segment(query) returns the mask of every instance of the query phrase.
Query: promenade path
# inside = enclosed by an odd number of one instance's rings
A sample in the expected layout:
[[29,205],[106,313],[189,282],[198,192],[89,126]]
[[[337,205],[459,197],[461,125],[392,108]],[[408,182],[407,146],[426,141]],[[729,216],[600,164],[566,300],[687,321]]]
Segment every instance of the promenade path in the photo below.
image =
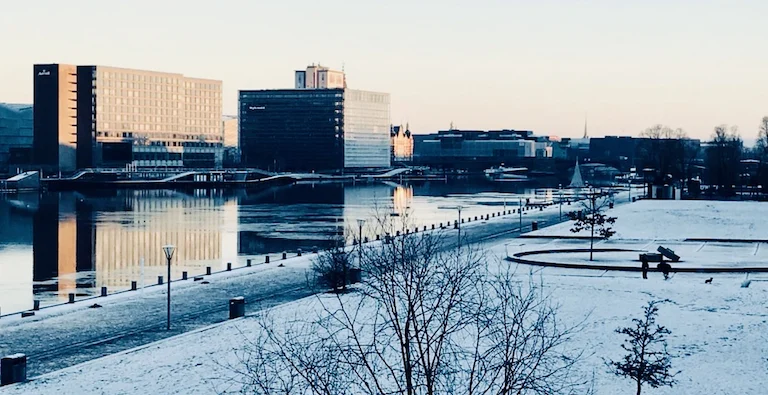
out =
[[[0,318],[0,356],[21,353],[28,355],[28,377],[32,377],[176,335],[219,322],[228,320],[228,299],[239,296],[245,297],[247,313],[252,314],[257,311],[311,295],[316,291],[307,286],[307,276],[313,254],[285,260],[274,260],[270,263],[205,276],[205,281],[178,281],[172,283],[172,329],[166,332],[166,286],[158,286],[41,310],[33,317],[22,318],[18,315]],[[472,243],[487,243],[501,237],[515,237],[520,234],[518,213],[490,218],[486,221],[473,221],[462,226],[463,236]],[[559,221],[559,206],[555,205],[542,210],[532,209],[524,212],[523,220],[524,230],[530,230],[531,221],[538,221],[540,225],[550,225]],[[625,193],[616,196],[617,205],[628,200]],[[564,206],[562,210],[577,209],[578,205]],[[101,308],[88,308],[94,303],[98,303]],[[449,235],[457,231],[451,229]]]

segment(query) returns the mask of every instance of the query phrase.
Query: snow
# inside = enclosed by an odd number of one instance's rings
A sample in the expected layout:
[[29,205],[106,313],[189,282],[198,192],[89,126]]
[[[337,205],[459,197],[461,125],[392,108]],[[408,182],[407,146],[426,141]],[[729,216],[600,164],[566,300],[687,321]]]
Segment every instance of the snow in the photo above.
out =
[[[761,394],[768,385],[766,356],[768,352],[768,311],[764,302],[768,296],[768,282],[755,281],[750,288],[740,288],[741,275],[718,275],[712,284],[704,285],[704,279],[709,275],[681,274],[666,282],[660,275],[642,281],[637,274],[531,268],[521,266],[517,275],[527,279],[530,272],[560,306],[559,318],[571,323],[585,321],[584,329],[577,336],[575,345],[588,351],[582,366],[594,371],[598,394],[631,393],[634,383],[608,373],[603,360],[620,358],[622,337],[613,330],[631,324],[630,319],[640,314],[643,305],[650,300],[671,300],[662,305],[658,322],[673,331],[669,340],[670,350],[678,357],[673,360],[673,369],[681,370],[676,387],[648,390],[648,394]],[[237,350],[241,348],[246,336],[252,336],[259,331],[260,323],[256,315],[231,321],[48,374],[27,383],[3,388],[7,394],[35,393],[40,394],[75,393],[86,387],[90,393],[161,393],[165,394],[216,393],[224,390],[237,391],[229,379],[231,372],[226,366],[238,364]],[[318,314],[318,298],[311,297],[277,307],[274,312],[282,315],[311,318]],[[497,260],[504,255],[505,241],[489,246],[489,252]]]
[[[632,381],[610,374],[604,360],[621,358],[623,336],[614,332],[615,328],[631,325],[631,319],[642,313],[642,308],[649,300],[669,300],[661,305],[658,322],[672,331],[669,340],[673,369],[680,371],[674,388],[644,389],[647,394],[763,394],[768,386],[768,280],[768,273],[749,276],[753,281],[749,288],[740,288],[744,276],[740,274],[697,274],[679,273],[666,282],[659,273],[651,273],[648,280],[642,280],[639,273],[612,272],[519,266],[516,273],[522,280],[535,279],[560,307],[558,317],[568,324],[584,323],[572,346],[588,351],[581,368],[594,372],[597,394],[635,393]],[[232,372],[227,366],[239,364],[238,353],[247,339],[260,332],[260,316],[251,315],[244,318],[225,322],[37,377],[27,383],[3,387],[2,394],[49,394],[89,392],[117,394],[150,393],[172,394],[237,392],[239,388],[230,380]],[[757,243],[683,242],[687,238],[724,238],[757,239],[768,233],[768,225],[759,221],[768,207],[749,202],[643,201],[620,206],[610,211],[617,218],[615,239],[598,242],[599,247],[653,250],[660,244],[671,248],[684,258],[681,265],[758,264],[767,260],[768,250]],[[484,245],[492,262],[507,265],[501,258],[518,251],[540,249],[583,248],[588,240],[496,239]],[[272,312],[278,316],[312,318],[319,315],[318,300],[329,295],[301,299],[273,308]],[[595,255],[602,262],[619,262],[637,259],[637,253],[609,253]],[[565,262],[586,261],[586,254],[553,254],[545,257]],[[571,234],[567,223],[532,233],[536,235]],[[502,218],[499,222],[514,222],[514,216]],[[714,277],[712,284],[703,283],[709,277]],[[466,228],[484,225],[479,221]]]
[[[664,200],[642,200],[632,204],[620,205],[610,210],[606,210],[606,214],[617,218],[614,228],[617,232],[612,238],[619,239],[683,240],[687,238],[730,239],[768,239],[768,221],[764,221],[768,214],[768,205],[760,202]],[[570,223],[567,222],[526,234],[533,236],[573,236]],[[578,210],[584,208],[579,204],[570,205],[570,210]],[[579,236],[588,236],[590,232],[581,232]]]

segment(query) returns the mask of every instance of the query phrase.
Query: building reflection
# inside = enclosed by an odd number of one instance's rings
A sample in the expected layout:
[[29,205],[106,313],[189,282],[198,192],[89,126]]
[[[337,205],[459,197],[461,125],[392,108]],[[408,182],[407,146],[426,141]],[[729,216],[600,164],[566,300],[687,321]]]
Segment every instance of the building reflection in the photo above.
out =
[[42,195],[33,214],[32,244],[33,248],[33,278],[37,292],[54,291],[62,297],[79,289],[105,286],[115,289],[129,288],[132,281],[142,281],[142,275],[149,285],[156,280],[156,276],[165,273],[166,262],[161,247],[166,244],[174,244],[177,248],[171,275],[177,279],[183,270],[193,274],[205,272],[205,266],[222,267],[222,246],[226,239],[223,235],[222,228],[237,228],[237,211],[224,215],[222,208],[228,200],[218,191],[190,192],[138,190],[91,194],[75,193],[52,193]]

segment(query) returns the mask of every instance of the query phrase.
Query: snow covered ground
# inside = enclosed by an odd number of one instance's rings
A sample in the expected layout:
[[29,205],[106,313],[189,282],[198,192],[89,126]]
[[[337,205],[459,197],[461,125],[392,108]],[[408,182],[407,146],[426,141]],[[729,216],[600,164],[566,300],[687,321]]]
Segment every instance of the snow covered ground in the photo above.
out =
[[[620,358],[622,336],[613,332],[617,327],[629,325],[649,300],[670,300],[661,306],[658,322],[670,328],[669,345],[674,355],[673,368],[680,371],[675,388],[643,389],[648,394],[765,394],[768,380],[768,274],[752,276],[753,282],[749,288],[740,288],[744,275],[678,274],[666,282],[659,273],[652,273],[646,281],[639,274],[520,266],[517,272],[521,279],[535,278],[560,306],[559,318],[570,324],[585,322],[573,345],[588,352],[580,367],[586,371],[594,371],[597,394],[634,393],[634,383],[609,373],[603,360]],[[152,393],[163,394],[215,393],[238,390],[228,378],[233,374],[226,365],[236,365],[245,337],[255,336],[261,326],[258,316],[249,316],[243,319],[226,322],[44,375],[29,382],[0,389],[1,394],[107,393],[112,394]],[[598,246],[654,250],[659,243],[676,250],[688,264],[720,264],[729,259],[732,264],[768,262],[768,252],[758,243],[681,242],[688,237],[764,239],[768,226],[759,220],[768,207],[748,202],[671,202],[643,201],[618,207],[611,212],[618,217],[616,238]],[[502,257],[520,250],[576,248],[584,247],[586,240],[511,239],[497,239],[485,245],[491,260],[505,266]],[[318,313],[318,297],[310,297],[276,307],[273,313],[313,319]],[[538,235],[571,234],[566,223],[533,233]],[[586,260],[585,255],[547,255],[568,262]],[[620,254],[598,258],[612,261],[636,259],[636,252],[626,257]],[[708,277],[715,277],[712,284],[703,283]]]
[[[617,218],[614,228],[617,232],[614,239],[682,240],[689,238],[732,239],[768,239],[768,221],[764,221],[768,214],[768,205],[760,202],[720,201],[698,201],[642,200],[632,204],[620,205],[611,210],[607,210],[607,214]],[[538,236],[573,236],[568,222],[527,234]],[[570,206],[571,210],[581,209],[580,203]],[[583,232],[578,235],[588,236],[589,232]]]
[[[647,389],[647,394],[764,394],[768,383],[768,310],[765,302],[768,298],[768,282],[756,281],[748,288],[740,288],[742,275],[719,275],[710,286],[704,284],[705,275],[678,275],[668,282],[656,275],[644,281],[636,274],[533,268],[533,275],[560,305],[560,318],[572,324],[586,319],[584,329],[578,334],[575,346],[589,351],[581,367],[594,371],[598,394],[632,393],[632,382],[609,374],[603,360],[620,357],[622,337],[612,331],[618,327],[629,325],[631,318],[638,316],[643,305],[650,300],[670,299],[661,308],[659,323],[673,331],[669,339],[670,349],[678,357],[673,360],[673,368],[681,371],[675,388]],[[48,374],[27,383],[3,388],[1,394],[53,394],[78,392],[120,394],[145,393],[170,394],[215,393],[226,389],[233,391],[239,389],[226,379],[232,372],[223,366],[238,363],[237,350],[241,348],[245,336],[253,336],[260,328],[256,316],[217,325]],[[316,297],[310,297],[276,308],[276,313],[314,318],[318,311]],[[491,258],[499,262],[510,239],[488,246]],[[526,280],[530,274],[529,267],[520,267],[517,274]]]

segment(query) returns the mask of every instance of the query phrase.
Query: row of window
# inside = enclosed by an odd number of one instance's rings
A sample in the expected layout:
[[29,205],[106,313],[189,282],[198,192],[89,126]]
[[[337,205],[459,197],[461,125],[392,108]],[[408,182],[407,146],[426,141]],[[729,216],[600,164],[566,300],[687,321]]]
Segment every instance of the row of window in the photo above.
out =
[[182,77],[171,77],[167,76],[138,73],[121,72],[117,71],[112,72],[108,71],[103,71],[98,75],[98,79],[102,79],[108,81],[113,80],[131,82],[145,82],[155,84],[180,84],[182,81],[185,88],[213,90],[221,87],[221,82],[214,83],[210,82],[190,81]]

